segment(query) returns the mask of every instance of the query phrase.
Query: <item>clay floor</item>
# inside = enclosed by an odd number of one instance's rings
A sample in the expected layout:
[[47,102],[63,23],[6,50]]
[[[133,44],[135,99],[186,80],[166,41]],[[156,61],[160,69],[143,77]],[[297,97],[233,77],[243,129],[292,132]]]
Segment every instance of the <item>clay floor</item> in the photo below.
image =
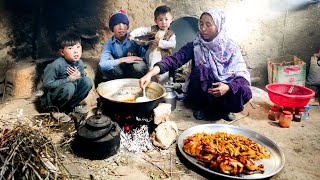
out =
[[[320,156],[320,145],[319,141],[320,137],[320,108],[316,106],[312,106],[310,119],[300,122],[292,122],[290,128],[280,128],[277,123],[268,119],[266,115],[271,104],[265,92],[256,88],[254,91],[254,97],[251,103],[246,104],[245,110],[237,114],[238,120],[232,123],[232,125],[247,128],[263,135],[270,139],[280,147],[284,153],[285,157],[285,165],[283,169],[270,179],[275,180],[285,179],[296,180],[302,179],[307,180],[319,179],[320,175],[320,168],[319,164]],[[104,160],[98,160],[92,161],[74,156],[67,148],[62,148],[65,150],[62,154],[64,166],[68,169],[73,179],[137,179],[141,180],[146,179],[219,179],[221,178],[205,172],[190,164],[185,159],[178,151],[176,143],[174,143],[168,150],[160,150],[156,149],[136,154],[128,152],[124,149],[120,149],[116,155]],[[36,126],[30,119],[39,112],[35,111],[33,99],[13,99],[0,104],[0,129],[11,128],[15,122],[28,123],[32,126]],[[170,117],[172,121],[176,122],[180,133],[191,127],[202,124],[226,124],[230,122],[222,120],[212,121],[210,119],[201,121],[195,120],[192,116],[192,111],[184,106],[182,102],[178,102],[177,108],[172,113]],[[48,136],[52,137],[53,142],[57,143],[64,135],[64,131],[50,130]]]

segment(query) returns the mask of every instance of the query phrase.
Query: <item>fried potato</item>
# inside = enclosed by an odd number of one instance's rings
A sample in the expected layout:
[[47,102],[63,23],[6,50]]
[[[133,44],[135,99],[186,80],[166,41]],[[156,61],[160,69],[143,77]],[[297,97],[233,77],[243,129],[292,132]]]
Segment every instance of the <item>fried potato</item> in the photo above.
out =
[[240,176],[243,173],[248,174],[252,174],[259,170],[262,174],[265,170],[263,164],[257,166],[253,160],[259,160],[265,158],[269,158],[272,156],[268,151],[267,147],[259,145],[254,141],[250,139],[240,135],[231,134],[223,132],[218,132],[214,134],[209,134],[204,132],[202,133],[197,133],[193,135],[186,138],[184,142],[183,150],[188,154],[195,157],[199,160],[203,162],[208,163],[211,168],[219,172],[227,174],[236,175]]

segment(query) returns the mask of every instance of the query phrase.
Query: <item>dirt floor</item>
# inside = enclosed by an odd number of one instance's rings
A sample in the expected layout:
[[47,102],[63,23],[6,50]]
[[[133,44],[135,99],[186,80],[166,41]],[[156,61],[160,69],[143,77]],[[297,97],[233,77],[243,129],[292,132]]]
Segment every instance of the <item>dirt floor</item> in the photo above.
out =
[[[267,116],[268,110],[271,104],[265,92],[255,87],[253,100],[247,104],[244,111],[237,114],[238,120],[232,123],[232,125],[248,128],[269,138],[281,148],[285,155],[285,166],[281,171],[270,179],[274,180],[287,179],[293,180],[308,179],[318,179],[320,176],[320,166],[317,165],[320,159],[320,146],[319,142],[320,136],[320,109],[317,105],[312,107],[309,119],[301,122],[292,122],[291,128],[282,128],[274,121],[269,120]],[[62,148],[61,155],[63,164],[70,173],[73,179],[137,179],[141,180],[148,179],[213,179],[220,178],[200,170],[186,161],[185,159],[178,151],[176,143],[172,144],[170,148],[166,150],[162,150],[156,149],[145,152],[137,153],[131,153],[122,147],[116,155],[104,160],[89,160],[77,157],[71,153],[67,143],[64,141],[65,145]],[[33,116],[38,114],[34,107],[34,99],[15,99],[9,100],[4,103],[0,104],[0,130],[13,127],[14,123],[29,123],[30,126],[36,126],[45,129],[48,134],[57,145],[61,145],[61,141],[67,135],[63,132],[72,131],[73,124],[62,124],[54,128],[45,127],[47,122],[34,121]],[[179,130],[179,134],[191,127],[202,124],[228,124],[229,122],[222,120],[215,121],[207,120],[200,121],[193,118],[191,110],[185,107],[182,102],[178,102],[177,107],[171,114],[170,119],[176,123]]]

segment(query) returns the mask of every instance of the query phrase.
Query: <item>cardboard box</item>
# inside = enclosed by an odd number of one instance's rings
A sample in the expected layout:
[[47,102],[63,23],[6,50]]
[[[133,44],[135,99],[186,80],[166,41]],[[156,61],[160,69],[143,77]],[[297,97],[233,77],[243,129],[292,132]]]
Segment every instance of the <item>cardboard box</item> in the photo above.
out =
[[291,56],[286,56],[275,58],[269,58],[268,61],[268,82],[271,83],[284,83],[295,84],[303,86],[305,86],[306,76],[306,64],[304,61],[293,55],[289,55]]

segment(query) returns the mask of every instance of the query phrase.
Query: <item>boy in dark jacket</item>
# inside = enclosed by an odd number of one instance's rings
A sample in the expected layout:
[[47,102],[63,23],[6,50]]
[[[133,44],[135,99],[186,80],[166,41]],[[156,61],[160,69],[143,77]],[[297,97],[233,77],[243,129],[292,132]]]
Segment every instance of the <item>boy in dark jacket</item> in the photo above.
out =
[[81,59],[82,49],[80,36],[74,33],[70,32],[61,36],[59,40],[60,52],[61,56],[54,61],[45,68],[43,81],[44,85],[44,94],[41,101],[43,106],[48,108],[52,107],[55,112],[52,114],[54,118],[58,119],[61,121],[68,121],[72,119],[66,114],[72,111],[76,108],[76,110],[80,112],[85,110],[78,105],[82,100],[86,98],[93,85],[93,83],[91,79],[85,76],[84,68],[84,64]]

